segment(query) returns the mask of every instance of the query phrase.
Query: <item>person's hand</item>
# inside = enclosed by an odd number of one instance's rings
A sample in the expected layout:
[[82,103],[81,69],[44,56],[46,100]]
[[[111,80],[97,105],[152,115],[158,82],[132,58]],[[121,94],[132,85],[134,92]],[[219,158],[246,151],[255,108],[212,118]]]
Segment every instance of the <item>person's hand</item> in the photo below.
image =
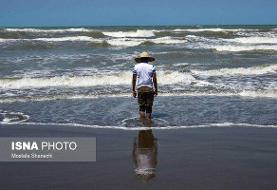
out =
[[137,94],[135,90],[134,92],[133,90],[132,95],[135,99],[137,95]]
[[154,96],[157,96],[158,95],[158,91],[154,91]]

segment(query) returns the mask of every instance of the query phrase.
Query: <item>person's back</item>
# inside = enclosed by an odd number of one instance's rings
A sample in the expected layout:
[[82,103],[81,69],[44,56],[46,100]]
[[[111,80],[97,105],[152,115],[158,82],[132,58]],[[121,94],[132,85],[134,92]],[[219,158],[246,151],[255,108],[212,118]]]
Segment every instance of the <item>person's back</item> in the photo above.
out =
[[133,93],[133,97],[136,97],[138,91],[138,99],[139,109],[140,119],[144,118],[151,119],[152,111],[152,107],[154,99],[154,95],[156,96],[158,91],[157,88],[156,68],[152,65],[148,64],[148,62],[156,60],[154,58],[150,56],[147,52],[144,52],[134,60],[139,63],[135,65],[133,72],[133,78],[132,85]]
[[137,84],[136,82],[137,89],[141,87],[146,87],[153,88],[153,76],[155,73],[155,68],[154,66],[149,64],[145,62],[141,62],[143,63],[136,64],[134,70],[133,74],[136,74],[137,76]]

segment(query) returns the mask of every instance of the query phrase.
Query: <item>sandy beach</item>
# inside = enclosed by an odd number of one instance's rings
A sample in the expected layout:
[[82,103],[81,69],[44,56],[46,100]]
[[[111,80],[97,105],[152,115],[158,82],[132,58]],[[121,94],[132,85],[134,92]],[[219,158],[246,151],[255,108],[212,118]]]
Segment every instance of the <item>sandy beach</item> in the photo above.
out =
[[1,127],[1,137],[15,136],[38,137],[73,137],[97,137],[97,162],[74,163],[0,163],[1,183],[1,189],[19,189],[23,190],[42,189],[56,190],[67,189],[160,189],[221,190],[245,189],[258,190],[264,189],[269,190],[273,190],[277,188],[276,178],[277,172],[277,162],[276,141],[277,130],[272,128],[242,128],[238,127],[218,128],[212,128],[169,130],[153,130],[153,134],[157,141],[157,161],[155,177],[147,181],[140,179],[135,175],[132,155],[134,139],[138,136],[138,131],[130,131],[107,129],[95,129],[46,126],[41,127],[35,126],[6,125]]

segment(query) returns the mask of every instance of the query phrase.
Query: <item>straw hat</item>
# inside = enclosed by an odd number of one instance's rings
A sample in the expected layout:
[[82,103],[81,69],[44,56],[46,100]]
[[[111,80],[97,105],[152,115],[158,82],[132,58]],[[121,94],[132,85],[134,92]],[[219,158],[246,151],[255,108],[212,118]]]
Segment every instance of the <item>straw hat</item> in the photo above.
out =
[[143,52],[139,54],[138,57],[135,58],[135,60],[137,63],[141,62],[141,58],[147,58],[149,62],[155,61],[155,58],[151,56],[150,55],[148,52]]

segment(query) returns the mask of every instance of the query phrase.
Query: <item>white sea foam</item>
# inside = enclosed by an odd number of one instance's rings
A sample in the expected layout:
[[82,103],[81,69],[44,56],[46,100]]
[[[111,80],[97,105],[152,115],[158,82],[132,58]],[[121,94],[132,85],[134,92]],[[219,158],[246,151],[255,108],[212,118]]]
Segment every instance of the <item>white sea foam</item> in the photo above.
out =
[[276,90],[275,92],[270,90],[266,91],[253,91],[245,90],[243,91],[238,93],[238,95],[244,97],[259,98],[277,98],[277,94]]
[[[213,97],[234,97],[255,98],[272,98],[276,99],[277,97],[277,93],[273,92],[261,91],[263,92],[251,91],[241,91],[243,92],[235,93],[222,92],[216,93],[201,93],[197,92],[189,93],[159,93],[159,97],[202,97],[200,96],[208,97],[212,96]],[[105,95],[62,95],[46,97],[21,98],[15,97],[17,98],[10,98],[0,99],[0,103],[5,103],[24,102],[31,102],[29,101],[38,102],[44,101],[61,100],[68,100],[89,99],[107,98],[122,97],[129,97],[132,95],[124,93],[123,94]]]
[[[130,47],[137,46],[145,42],[151,42],[157,44],[180,44],[188,42],[184,39],[180,38],[175,38],[167,36],[164,37],[151,39],[143,38],[129,38],[123,37],[125,38],[118,38],[106,39],[107,43],[113,46]],[[44,38],[24,39],[1,39],[0,37],[0,42],[8,42],[27,41],[34,41],[55,42],[71,42],[80,41],[89,42],[102,43],[106,41],[103,39],[98,39],[87,36],[69,36],[67,37],[61,37],[53,38],[55,37],[49,38]]]
[[231,42],[243,43],[248,44],[276,44],[277,42],[277,37],[243,37],[239,38],[229,39],[224,39],[224,41]]
[[178,38],[174,38],[167,36],[164,37],[152,39],[148,39],[130,38],[118,38],[106,40],[108,41],[106,42],[113,46],[117,46],[130,47],[141,45],[143,43],[147,42],[151,42],[157,44],[179,44],[186,43],[187,41],[183,39]]
[[153,31],[151,30],[139,30],[135,31],[121,31],[107,32],[103,32],[103,34],[107,36],[119,38],[126,37],[154,37],[155,35]]
[[36,38],[31,40],[38,41],[54,42],[58,42],[73,41],[81,41],[94,42],[98,42],[100,43],[104,41],[102,40],[96,39],[91,37],[85,36],[74,36],[70,37],[66,37],[52,38]]
[[[52,87],[85,87],[103,85],[130,85],[131,81],[131,72],[123,72],[98,76],[63,76],[48,78],[32,78],[10,79],[0,79],[0,88],[7,89],[35,88]],[[178,72],[164,72],[160,71],[159,73],[160,85],[166,85],[180,83],[184,83],[189,84],[195,80],[190,74],[186,74]]]
[[0,38],[0,42],[4,43],[7,42],[17,41],[21,39],[6,39]]
[[201,32],[232,32],[247,31],[258,31],[258,29],[240,29],[242,28],[235,29],[231,29],[215,28],[198,28],[194,29],[175,29],[172,31],[179,32],[196,32],[194,33]]
[[[211,93],[209,92],[187,92],[183,93],[177,92],[166,93],[162,92],[159,93],[159,97],[203,97],[201,96],[208,97],[234,97],[255,98],[265,98],[276,99],[277,97],[277,92],[271,91],[255,91],[243,90],[245,91],[237,92],[238,93],[224,92]],[[31,102],[29,101],[38,102],[44,101],[61,100],[68,100],[89,99],[110,98],[122,98],[131,97],[130,93],[121,93],[119,94],[113,94],[91,95],[60,95],[45,97],[20,98],[16,97],[16,98],[11,97],[2,99],[0,99],[0,103],[5,103],[24,102]]]
[[225,41],[227,39],[210,39],[202,37],[198,37],[200,38],[196,38],[192,39],[197,42],[188,43],[187,45],[188,48],[197,49],[213,49],[217,51],[224,52],[233,52],[252,51],[277,51],[277,44],[269,45],[271,44],[262,43],[262,42],[255,44],[256,43],[252,41],[251,43],[238,43],[236,44]]
[[150,41],[155,43],[158,44],[180,44],[188,42],[186,41],[188,40],[177,38],[173,38],[169,36],[167,36],[163,37],[154,39],[151,39]]
[[255,36],[241,37],[230,39],[216,38],[218,39],[213,38],[209,38],[201,36],[193,35],[186,35],[186,39],[191,40],[204,42],[209,43],[212,45],[221,44],[225,43],[227,45],[231,43],[237,43],[254,45],[255,44],[276,44],[277,42],[277,36],[269,36],[271,35],[265,36]]
[[[70,127],[79,127],[83,128],[102,129],[106,129],[127,130],[169,130],[197,128],[208,128],[215,127],[219,128],[226,127],[244,127],[265,128],[277,128],[277,125],[271,124],[269,124],[241,123],[226,122],[218,123],[198,124],[192,125],[172,126],[168,125],[169,126],[154,127],[148,128],[150,127],[132,127],[109,125],[96,125],[92,124],[72,123],[57,123],[51,122],[47,123],[37,122],[23,122],[19,124],[21,125],[33,126],[37,127],[42,126],[49,126]],[[12,122],[14,123],[2,123],[0,124],[7,125],[14,125],[19,123]]]
[[[181,62],[183,63],[175,63],[172,65],[177,66],[185,66],[183,67],[187,66],[190,66],[192,64],[185,62]],[[165,53],[168,54],[168,52]],[[195,62],[194,65],[196,65]]]
[[123,38],[119,38],[117,39],[113,39],[107,40],[107,43],[113,46],[129,47],[132,47],[137,46],[143,43],[145,41],[142,39],[133,39]]
[[[277,45],[240,45],[242,46],[234,45],[209,45],[207,46],[203,46],[203,48],[210,49],[216,49],[218,51],[224,52],[224,51],[228,52],[233,52],[250,51],[256,51],[260,50],[262,51],[266,50],[271,51],[277,51]],[[199,48],[201,48],[200,46]]]
[[277,49],[277,38],[275,37],[244,37],[231,39],[227,39],[217,38],[218,39],[203,37],[204,36],[188,35],[187,34],[186,38],[190,43],[186,44],[188,48],[197,49],[214,49],[218,51],[224,51],[235,52],[246,51],[263,50],[267,50],[276,51]]
[[[246,32],[253,31],[251,32],[259,31],[259,29],[255,29],[235,28],[236,29],[232,28],[227,29],[221,28],[183,28],[175,29],[160,29],[146,30],[140,29],[142,30],[126,31],[106,31],[102,30],[103,34],[108,36],[115,37],[151,37],[155,36],[154,32],[197,32],[207,32],[205,31],[212,32]],[[80,28],[57,28],[53,29],[39,28],[7,28],[3,29],[6,31],[13,32],[24,32],[43,33],[54,33],[75,32],[83,32],[102,31],[98,29],[86,28],[82,27]],[[277,29],[271,29],[274,31]]]
[[250,75],[263,75],[269,73],[276,73],[277,71],[277,64],[273,65],[263,66],[244,68],[225,68],[213,70],[192,70],[191,72],[194,74],[202,76],[236,76],[241,75],[245,76]]
[[21,123],[29,120],[30,117],[27,115],[23,113],[19,112],[3,112],[0,110],[1,111],[0,114],[3,118],[0,122],[0,124],[18,123]]

